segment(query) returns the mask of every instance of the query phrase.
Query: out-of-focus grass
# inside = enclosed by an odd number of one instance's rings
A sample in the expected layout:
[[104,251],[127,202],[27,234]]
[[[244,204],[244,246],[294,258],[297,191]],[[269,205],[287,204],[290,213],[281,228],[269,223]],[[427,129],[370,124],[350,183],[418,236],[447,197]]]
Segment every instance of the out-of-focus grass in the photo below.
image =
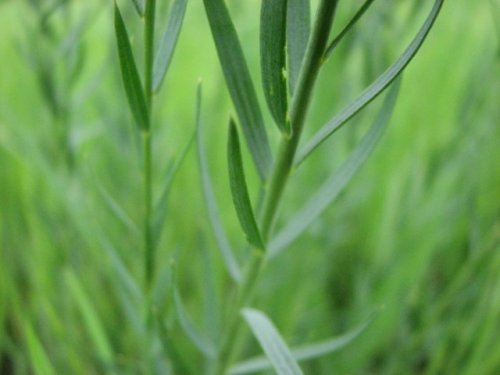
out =
[[[499,250],[500,158],[498,37],[494,25],[494,13],[488,2],[448,1],[426,44],[406,72],[395,115],[375,154],[332,208],[285,254],[269,264],[255,304],[264,307],[283,334],[295,345],[342,333],[381,307],[373,325],[345,350],[305,365],[305,373],[392,374],[496,374],[500,369],[499,346],[494,333],[500,330]],[[98,187],[103,186],[134,221],[142,215],[137,147],[121,90],[112,40],[110,7],[92,1],[85,6],[90,13],[101,6],[83,39],[87,53],[84,71],[76,84],[72,117],[76,156],[75,174],[54,163],[51,148],[51,119],[36,83],[35,74],[20,51],[34,47],[25,31],[36,19],[24,2],[7,1],[0,4],[0,22],[4,40],[0,45],[0,316],[0,372],[21,374],[50,372],[74,374],[105,373],[140,373],[144,337],[140,320],[140,303],[131,296],[113,262],[111,244],[135,277],[142,275],[137,237],[104,203]],[[191,1],[172,69],[157,100],[158,133],[154,147],[158,189],[168,161],[180,153],[194,131],[194,92],[200,76],[204,84],[204,124],[216,194],[222,208],[224,222],[233,242],[243,244],[229,199],[224,150],[229,103],[201,4]],[[190,152],[174,183],[165,233],[160,248],[158,267],[162,273],[175,255],[178,285],[191,317],[216,337],[215,322],[201,320],[213,306],[205,276],[213,274],[215,301],[225,301],[228,279],[214,245],[203,208],[194,153]],[[425,11],[406,0],[400,4],[375,6],[328,64],[321,78],[309,120],[313,129],[351,99],[395,58],[416,30]],[[326,173],[341,162],[373,115],[377,102],[335,138],[322,146],[310,165],[296,175],[282,210],[283,217],[297,209]],[[230,2],[254,77],[258,78],[258,47],[256,2]],[[200,359],[179,328],[172,329],[186,358]],[[82,307],[86,299],[92,302],[91,312]],[[349,5],[339,19],[348,19]],[[90,330],[93,318],[101,322]],[[116,368],[105,362],[111,356]]]

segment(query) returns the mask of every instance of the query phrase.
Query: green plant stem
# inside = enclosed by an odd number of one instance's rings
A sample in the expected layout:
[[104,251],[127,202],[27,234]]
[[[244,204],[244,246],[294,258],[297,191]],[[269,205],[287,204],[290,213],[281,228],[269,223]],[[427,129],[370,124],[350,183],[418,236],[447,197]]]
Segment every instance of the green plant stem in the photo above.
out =
[[[145,267],[145,290],[147,295],[149,295],[154,277],[154,252],[152,226],[152,147],[151,123],[148,123],[142,133],[143,159],[144,187],[144,225],[143,229],[144,241]],[[154,34],[155,10],[156,0],[146,0],[144,27],[144,91],[146,100],[149,122],[151,122],[153,89],[152,91],[153,62]]]
[[145,273],[145,318],[149,359],[147,363],[148,372],[152,372],[153,360],[153,342],[154,324],[153,299],[152,292],[155,273],[155,251],[153,243],[153,228],[152,224],[153,206],[153,199],[152,182],[153,178],[152,167],[152,128],[151,124],[152,112],[153,86],[154,40],[156,0],[146,0],[145,8],[144,29],[144,93],[148,115],[148,123],[141,132],[143,149],[144,197],[144,224],[143,233],[144,239]]
[[[290,114],[292,133],[290,137],[284,136],[279,147],[278,154],[269,182],[260,219],[260,228],[263,241],[267,242],[283,193],[293,166],[293,162],[305,120],[315,82],[322,62],[322,57],[326,48],[338,0],[321,0],[317,12],[317,17],[301,71],[298,82],[296,93],[293,99]],[[245,277],[239,287],[235,305],[229,316],[227,332],[223,341],[215,371],[215,375],[224,375],[233,357],[238,337],[242,327],[242,322],[239,315],[241,309],[247,304],[250,299],[265,261],[265,253],[255,249],[246,271]]]
[[152,168],[151,135],[150,131],[142,131],[143,163],[143,183],[144,205],[145,209],[144,216],[144,221],[143,236],[145,256],[145,289],[147,295],[151,289],[154,273],[154,250],[152,238],[152,227],[151,223],[152,215]]

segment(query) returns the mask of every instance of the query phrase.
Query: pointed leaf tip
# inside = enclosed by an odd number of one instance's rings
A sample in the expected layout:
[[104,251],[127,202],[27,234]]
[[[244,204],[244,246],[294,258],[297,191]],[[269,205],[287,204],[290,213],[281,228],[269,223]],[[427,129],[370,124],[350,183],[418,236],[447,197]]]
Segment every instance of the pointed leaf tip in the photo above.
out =
[[275,0],[271,1],[262,1],[261,9],[260,34],[261,74],[266,101],[273,117],[281,132],[287,134],[291,131],[288,126],[287,115],[287,93],[286,80],[283,73],[286,68],[286,28],[287,0]]
[[238,133],[233,119],[231,119],[229,127],[228,148],[228,164],[230,185],[234,206],[241,226],[250,244],[264,251],[264,245],[256,221],[249,196],[244,172]]
[[142,84],[137,68],[130,43],[128,33],[123,19],[118,6],[115,1],[114,6],[114,20],[115,34],[117,43],[122,79],[130,108],[138,127],[142,130],[148,130],[149,126],[149,115]]
[[179,37],[187,7],[187,0],[176,0],[171,8],[169,20],[168,20],[166,29],[161,42],[160,47],[156,56],[154,65],[153,84],[153,91],[158,92],[162,84],[171,62]]
[[237,33],[228,10],[223,0],[204,0],[205,9],[224,75],[227,87],[236,111],[256,168],[262,181],[267,180],[272,164],[272,154],[253,82],[249,71]]
[[436,0],[426,19],[415,37],[406,49],[394,63],[369,86],[353,101],[323,126],[312,138],[297,155],[295,163],[296,167],[300,164],[321,144],[330,136],[339,129],[357,113],[365,107],[380,94],[400,75],[415,56],[425,40],[441,10],[444,0]]
[[300,368],[287,345],[268,317],[260,311],[252,309],[246,308],[242,310],[242,314],[259,343],[278,375],[301,375],[303,374]]
[[197,145],[198,163],[200,172],[203,196],[207,209],[209,219],[219,250],[220,251],[227,269],[234,281],[239,282],[242,277],[239,265],[230,244],[223,226],[220,219],[218,207],[209,170],[207,157],[204,143],[201,119],[201,105],[202,85],[200,80],[197,87],[196,110]]

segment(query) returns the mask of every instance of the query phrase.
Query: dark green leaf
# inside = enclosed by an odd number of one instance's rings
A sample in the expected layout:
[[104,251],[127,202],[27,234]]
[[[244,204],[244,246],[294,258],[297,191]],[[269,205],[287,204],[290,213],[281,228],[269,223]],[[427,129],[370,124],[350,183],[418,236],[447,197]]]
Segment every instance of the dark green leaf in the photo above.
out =
[[252,245],[263,250],[264,246],[254,215],[249,196],[244,172],[239,139],[234,121],[231,118],[229,128],[228,151],[228,164],[230,184],[233,201],[240,224],[247,237],[248,242]]
[[330,136],[358,112],[374,99],[401,73],[416,54],[426,38],[436,19],[443,4],[443,0],[436,0],[434,5],[427,18],[416,36],[402,55],[398,58],[396,62],[392,65],[367,88],[363,91],[361,95],[334,117],[318,131],[299,154],[296,159],[296,165],[298,165],[313,151]]
[[238,37],[227,8],[223,0],[204,0],[205,8],[212,32],[219,58],[224,74],[227,86],[243,129],[246,140],[261,179],[265,180],[269,173],[272,163],[272,155],[259,106],[256,94]]
[[162,83],[170,64],[179,36],[183,21],[187,5],[187,0],[176,0],[172,6],[166,30],[164,34],[157,54],[155,58],[153,80],[153,91],[156,92],[160,89]]
[[326,210],[326,209],[339,195],[351,180],[357,171],[361,168],[373,151],[389,121],[394,109],[400,85],[400,80],[397,80],[388,94],[380,111],[377,117],[371,126],[369,131],[344,163],[321,187],[309,200],[305,207],[294,216],[269,244],[269,249],[268,256],[273,257],[277,255],[302,234],[313,221]]
[[149,126],[149,115],[143,89],[132,51],[126,27],[118,7],[115,2],[114,11],[114,15],[115,33],[117,42],[122,78],[126,93],[129,105],[135,120],[139,128],[143,130],[147,130]]
[[310,0],[288,0],[287,21],[287,40],[288,62],[288,76],[290,93],[293,94],[298,78],[306,50],[311,28],[310,11]]
[[286,343],[267,316],[263,313],[257,310],[246,308],[242,312],[243,317],[244,317],[272,365],[278,375],[301,375],[303,374]]
[[263,83],[264,91],[268,106],[272,114],[277,125],[283,133],[289,133],[289,128],[287,118],[287,90],[285,77],[286,61],[286,28],[287,0],[263,0],[261,7],[260,46],[261,62],[261,72]]
[[198,160],[200,171],[202,187],[204,199],[207,209],[210,222],[219,250],[220,251],[227,269],[232,278],[238,283],[241,279],[241,271],[230,245],[220,219],[215,196],[208,166],[208,162],[204,145],[203,135],[201,121],[201,84],[199,84],[197,92],[196,117],[197,135],[197,142]]
[[337,36],[330,43],[325,53],[325,59],[327,59],[331,54],[336,47],[347,34],[356,24],[358,21],[364,14],[372,4],[375,0],[365,0],[365,1],[353,17]]

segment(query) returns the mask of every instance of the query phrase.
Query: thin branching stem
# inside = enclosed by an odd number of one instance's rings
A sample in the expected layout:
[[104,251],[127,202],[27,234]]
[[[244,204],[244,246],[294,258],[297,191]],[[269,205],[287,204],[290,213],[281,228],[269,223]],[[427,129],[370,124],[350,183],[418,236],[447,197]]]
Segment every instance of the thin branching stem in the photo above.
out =
[[[307,48],[306,54],[299,78],[296,93],[293,99],[290,114],[292,136],[283,136],[269,182],[260,219],[260,227],[262,239],[267,242],[280,201],[293,165],[294,158],[300,138],[316,79],[320,69],[324,52],[326,48],[338,0],[321,0],[319,5],[312,35]],[[242,322],[239,316],[240,311],[249,301],[265,261],[265,253],[259,250],[254,250],[246,271],[245,277],[239,287],[235,305],[230,314],[228,326],[223,342],[215,371],[216,375],[224,375],[233,356],[239,334],[242,326]]]

